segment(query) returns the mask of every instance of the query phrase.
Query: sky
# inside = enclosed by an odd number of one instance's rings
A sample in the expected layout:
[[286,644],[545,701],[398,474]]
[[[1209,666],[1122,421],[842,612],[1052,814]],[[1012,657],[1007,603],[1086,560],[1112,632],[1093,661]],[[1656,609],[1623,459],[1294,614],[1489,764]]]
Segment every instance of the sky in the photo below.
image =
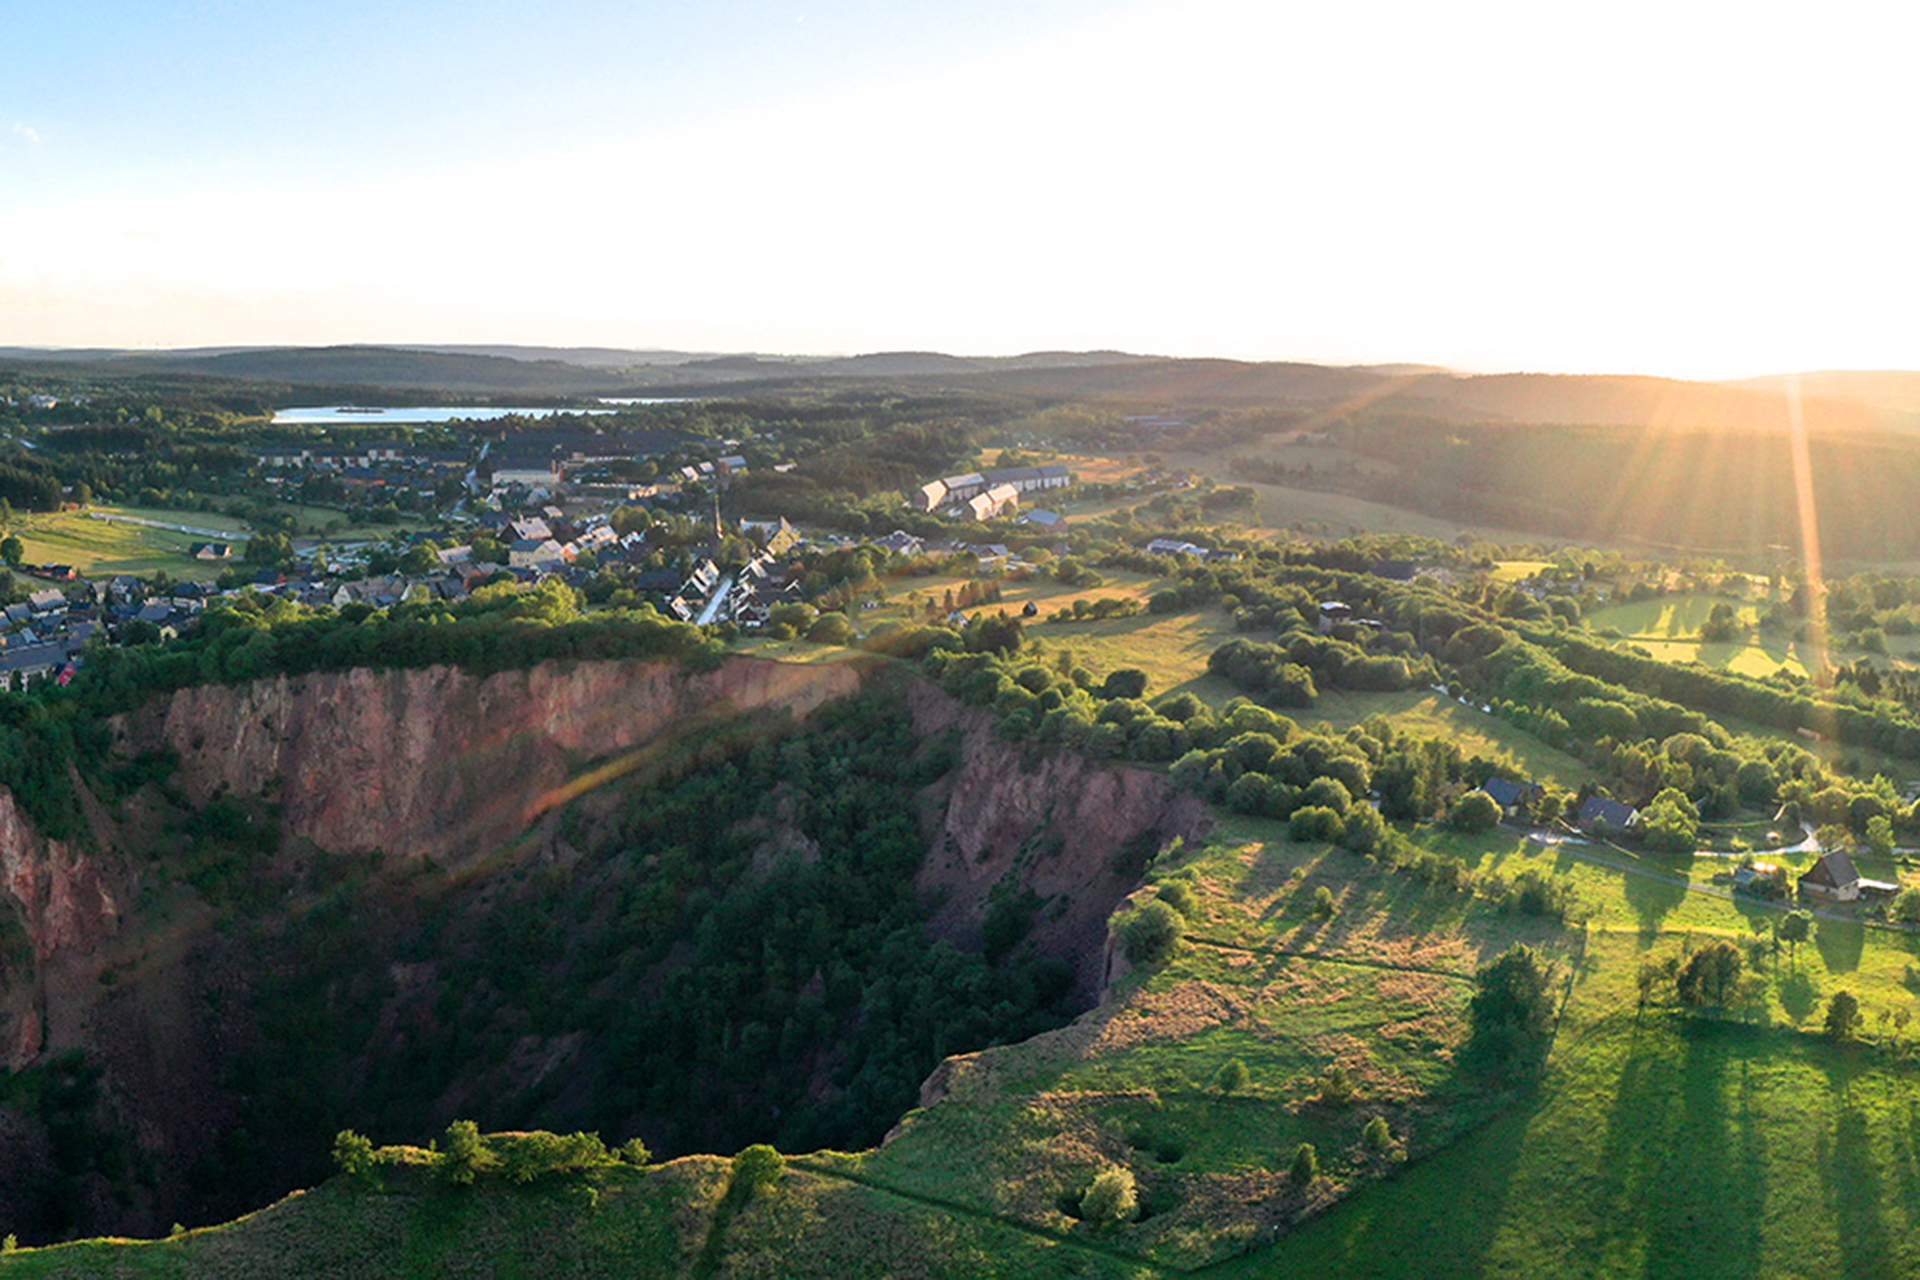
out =
[[1332,363],[1423,362],[1458,368],[1736,377],[1798,369],[1920,367],[1920,192],[1909,59],[1920,20],[1906,5],[1407,3],[1264,0],[677,1],[7,0],[0,36],[0,345],[146,347],[367,342],[511,343],[829,354],[908,349],[980,354],[1088,348]]

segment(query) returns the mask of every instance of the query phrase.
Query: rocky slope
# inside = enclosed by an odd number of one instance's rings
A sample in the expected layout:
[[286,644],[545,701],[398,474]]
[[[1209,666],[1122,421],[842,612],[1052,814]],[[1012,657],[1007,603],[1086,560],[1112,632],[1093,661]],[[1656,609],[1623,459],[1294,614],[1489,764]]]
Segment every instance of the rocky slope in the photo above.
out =
[[1109,914],[1138,883],[1148,858],[1174,839],[1197,835],[1205,820],[1205,806],[1196,796],[1175,790],[1163,773],[1097,760],[1074,752],[1000,741],[991,714],[966,708],[931,686],[917,686],[909,696],[916,730],[925,737],[950,730],[960,735],[959,766],[924,795],[922,816],[930,850],[915,883],[923,896],[938,903],[931,928],[964,948],[978,949],[992,893],[1030,891],[1037,902],[1031,938],[1042,951],[1074,962],[1081,1001],[1095,1003],[1107,979],[1106,931]]

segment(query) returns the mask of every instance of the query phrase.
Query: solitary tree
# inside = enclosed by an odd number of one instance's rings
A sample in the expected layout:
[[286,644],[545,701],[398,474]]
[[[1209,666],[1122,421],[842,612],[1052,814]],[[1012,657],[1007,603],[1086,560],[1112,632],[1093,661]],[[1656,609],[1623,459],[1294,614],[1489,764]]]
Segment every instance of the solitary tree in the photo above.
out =
[[1780,939],[1789,944],[1790,960],[1797,957],[1797,945],[1807,940],[1810,934],[1811,914],[1804,911],[1792,911],[1779,921],[1778,930]]
[[1216,1076],[1216,1085],[1222,1096],[1228,1096],[1244,1090],[1250,1082],[1250,1074],[1243,1060],[1237,1057],[1230,1060],[1222,1066]]
[[19,568],[24,556],[24,545],[17,535],[8,534],[4,539],[0,539],[0,558],[11,568]]
[[1545,1046],[1552,1019],[1551,967],[1534,949],[1517,943],[1476,973],[1476,992],[1469,1002],[1470,1051],[1500,1072],[1520,1074],[1538,1063]]
[[1864,1022],[1857,998],[1850,991],[1840,990],[1830,998],[1825,1019],[1825,1027],[1828,1035],[1838,1041],[1845,1042],[1854,1039]]
[[1723,1008],[1732,1002],[1739,990],[1744,964],[1740,951],[1728,941],[1716,941],[1691,955],[1677,977],[1676,988],[1681,1003],[1693,1007]]

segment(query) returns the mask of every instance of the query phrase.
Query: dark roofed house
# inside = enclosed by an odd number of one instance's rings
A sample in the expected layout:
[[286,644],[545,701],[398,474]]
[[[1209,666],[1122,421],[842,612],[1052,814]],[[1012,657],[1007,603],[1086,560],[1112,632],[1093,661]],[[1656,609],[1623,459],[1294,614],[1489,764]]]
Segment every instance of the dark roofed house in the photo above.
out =
[[1595,795],[1589,797],[1579,808],[1574,823],[1579,829],[1590,834],[1600,831],[1630,831],[1638,825],[1640,816],[1637,810],[1631,806],[1604,796]]
[[231,544],[216,542],[191,544],[189,555],[198,560],[209,561],[222,561],[230,559],[233,553]]
[[1543,790],[1539,784],[1498,777],[1488,778],[1481,788],[1500,805],[1506,817],[1511,818],[1518,816],[1539,800]]
[[1803,896],[1843,902],[1857,900],[1861,894],[1861,879],[1849,856],[1841,850],[1825,852],[1800,878],[1798,884]]

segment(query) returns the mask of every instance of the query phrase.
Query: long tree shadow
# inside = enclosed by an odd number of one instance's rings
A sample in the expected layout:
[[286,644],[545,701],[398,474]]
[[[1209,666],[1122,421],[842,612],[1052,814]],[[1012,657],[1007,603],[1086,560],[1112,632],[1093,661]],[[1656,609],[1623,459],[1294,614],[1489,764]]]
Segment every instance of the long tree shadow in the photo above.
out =
[[1880,1202],[1882,1197],[1881,1172],[1873,1156],[1873,1137],[1865,1113],[1849,1104],[1840,1109],[1831,1137],[1822,1136],[1819,1153],[1821,1175],[1835,1219],[1840,1250],[1845,1263],[1841,1273],[1851,1276],[1895,1275],[1897,1268],[1890,1251],[1890,1241]]
[[1790,1020],[1797,1025],[1804,1023],[1811,1017],[1818,1005],[1820,990],[1807,973],[1796,966],[1784,972],[1776,971],[1775,986],[1783,1008]]
[[1647,1276],[1685,1274],[1702,1257],[1712,1256],[1714,1275],[1742,1276],[1758,1273],[1766,1191],[1764,1139],[1750,1120],[1758,1108],[1744,1058],[1754,1033],[1742,1025],[1688,1019],[1672,1027],[1649,1025],[1621,1070],[1594,1178],[1582,1197],[1598,1210],[1587,1216],[1593,1237],[1582,1244],[1586,1257],[1617,1257],[1616,1270],[1637,1252]]
[[1857,971],[1864,948],[1866,929],[1861,922],[1820,918],[1814,930],[1814,942],[1829,972],[1837,974]]

